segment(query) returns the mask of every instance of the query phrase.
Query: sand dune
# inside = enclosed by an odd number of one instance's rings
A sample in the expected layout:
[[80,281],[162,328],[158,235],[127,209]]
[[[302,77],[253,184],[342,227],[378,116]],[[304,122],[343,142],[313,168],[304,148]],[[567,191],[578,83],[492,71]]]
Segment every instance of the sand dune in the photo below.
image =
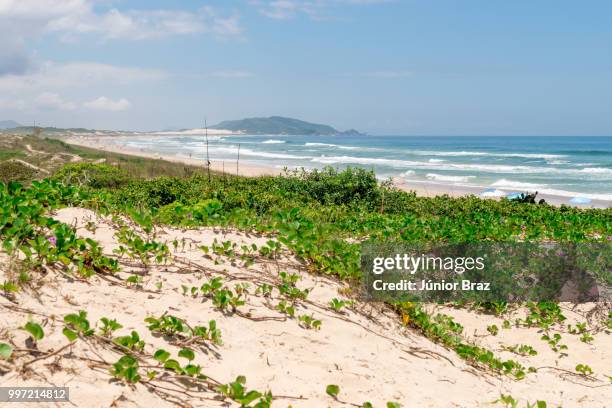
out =
[[[521,381],[486,373],[468,365],[455,354],[400,325],[397,317],[380,305],[357,303],[340,315],[327,306],[332,298],[344,298],[345,285],[323,277],[310,275],[299,262],[287,253],[278,260],[258,259],[249,267],[218,258],[207,257],[199,247],[227,239],[240,245],[264,245],[268,237],[210,228],[181,230],[166,228],[158,232],[157,241],[178,242],[172,263],[149,267],[140,285],[129,287],[112,278],[71,279],[51,272],[37,282],[38,289],[18,294],[17,304],[0,297],[3,326],[0,337],[15,336],[10,339],[17,349],[25,347],[27,333],[19,329],[30,317],[43,324],[46,335],[37,345],[40,350],[61,352],[35,361],[37,356],[22,352],[11,372],[2,377],[2,385],[46,385],[69,386],[71,401],[78,406],[98,407],[227,406],[214,391],[191,389],[188,395],[174,385],[163,391],[144,384],[129,387],[113,380],[107,369],[122,354],[97,340],[78,340],[69,348],[62,332],[64,315],[86,309],[91,323],[105,317],[114,318],[124,326],[114,335],[126,335],[135,329],[146,343],[144,351],[151,354],[159,347],[176,354],[180,348],[164,337],[154,336],[146,327],[145,318],[168,313],[184,319],[192,325],[205,325],[214,318],[222,334],[223,345],[196,347],[196,361],[208,376],[222,383],[233,381],[238,375],[246,376],[248,389],[269,390],[277,397],[272,406],[312,407],[360,405],[367,400],[379,407],[390,401],[400,402],[404,407],[487,407],[503,393],[527,401],[546,400],[550,405],[604,407],[612,398],[612,388],[600,374],[593,381],[566,374],[578,363],[589,364],[597,374],[609,370],[612,345],[607,334],[598,333],[592,345],[581,343],[576,336],[563,336],[570,349],[569,357],[561,359],[542,342],[536,329],[502,330],[498,336],[486,336],[486,325],[497,319],[467,311],[448,309],[445,313],[454,314],[472,339],[497,351],[501,344],[530,343],[541,353],[536,357],[518,357],[522,364],[547,367]],[[321,329],[307,329],[273,308],[279,302],[275,293],[269,298],[255,294],[256,285],[277,283],[280,270],[300,274],[298,287],[311,289],[307,301],[300,301],[295,315],[308,314],[321,321]],[[222,277],[227,284],[248,283],[250,287],[246,304],[235,314],[222,313],[206,299],[183,294],[182,286],[198,286],[215,276]],[[88,210],[73,208],[57,211],[56,219],[77,227],[80,235],[96,239],[109,254],[120,245],[115,238],[116,225]],[[337,402],[325,393],[327,384],[337,384],[341,390]],[[124,279],[132,272],[144,272],[136,262],[125,261],[129,266],[120,274]],[[95,232],[85,229],[89,221],[98,224]]]

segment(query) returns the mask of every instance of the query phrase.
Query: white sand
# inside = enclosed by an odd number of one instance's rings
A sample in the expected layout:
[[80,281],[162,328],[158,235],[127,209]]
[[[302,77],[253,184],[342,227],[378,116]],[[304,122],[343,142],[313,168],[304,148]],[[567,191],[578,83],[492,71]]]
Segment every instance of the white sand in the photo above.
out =
[[[164,154],[152,153],[118,144],[112,143],[114,137],[110,136],[99,136],[95,137],[87,136],[72,136],[64,140],[66,143],[116,153],[154,159],[160,159],[172,162],[205,167],[205,161],[191,158],[181,155]],[[282,173],[282,169],[256,165],[240,162],[237,173],[236,161],[230,161],[224,162],[216,160],[211,160],[211,171],[224,172],[230,174],[238,174],[242,176],[253,177],[269,175],[277,175]]]
[[[339,316],[326,307],[331,298],[342,298],[343,284],[304,272],[303,265],[287,255],[278,262],[258,260],[249,268],[227,263],[217,265],[197,248],[201,245],[210,245],[214,238],[248,244],[262,244],[269,238],[210,228],[184,230],[165,228],[157,240],[186,242],[186,247],[174,255],[194,263],[179,274],[173,265],[151,269],[145,278],[142,290],[111,285],[109,281],[94,277],[89,282],[71,281],[52,272],[36,282],[37,290],[17,294],[18,308],[0,296],[0,341],[10,341],[23,348],[27,333],[19,329],[27,320],[30,311],[34,320],[43,323],[46,337],[38,343],[41,350],[58,349],[68,343],[62,334],[62,315],[86,309],[92,322],[103,316],[115,318],[125,327],[115,334],[124,335],[135,329],[147,343],[145,352],[152,353],[160,346],[176,355],[178,349],[162,338],[152,336],[143,321],[145,317],[168,312],[185,319],[192,325],[202,325],[213,319],[217,321],[224,343],[206,354],[198,351],[197,363],[203,365],[205,373],[222,382],[232,381],[237,375],[246,375],[248,389],[269,390],[274,394],[301,398],[275,400],[273,406],[313,407],[350,406],[333,400],[325,394],[326,384],[340,385],[340,400],[356,404],[371,401],[375,407],[384,407],[387,401],[398,401],[405,407],[487,407],[503,393],[513,395],[525,407],[527,401],[546,400],[550,407],[607,407],[612,399],[612,388],[605,375],[612,375],[612,343],[608,334],[598,333],[592,345],[581,343],[578,336],[563,334],[563,343],[569,346],[569,357],[561,358],[550,350],[537,329],[500,330],[500,335],[484,337],[487,324],[494,322],[501,328],[501,319],[462,310],[444,309],[444,313],[455,314],[468,336],[499,354],[517,359],[526,366],[555,367],[572,371],[577,363],[589,364],[595,372],[595,381],[585,380],[558,370],[545,368],[521,381],[482,372],[468,365],[455,354],[398,325],[398,319],[383,308],[357,302],[354,310]],[[55,357],[38,361],[22,371],[0,375],[1,385],[46,385],[69,386],[71,400],[76,407],[158,407],[173,406],[139,384],[132,389],[113,381],[107,371],[73,356],[116,362],[119,354],[77,340],[69,355],[67,349]],[[297,314],[308,313],[323,322],[320,331],[302,329],[295,320],[278,321],[272,320],[253,321],[243,317],[225,315],[214,308],[210,301],[181,295],[181,285],[199,286],[211,276],[223,276],[225,281],[275,280],[279,269],[302,275],[301,288],[313,288],[308,302],[301,305]],[[114,237],[115,228],[105,219],[97,219],[92,211],[81,209],[62,209],[55,217],[60,221],[77,226],[79,235],[95,238],[109,254],[118,244]],[[238,309],[255,317],[282,318],[282,314],[268,307],[262,297],[251,295],[246,304]],[[540,354],[534,357],[520,357],[498,350],[502,344],[531,344]],[[226,406],[222,402],[192,398],[178,394],[191,406],[205,407]],[[95,221],[99,227],[94,234],[83,228],[88,221]],[[567,312],[571,323],[585,320],[572,312]],[[15,363],[18,371],[31,356],[24,356]],[[201,396],[214,397],[213,393],[193,393]],[[156,289],[155,282],[163,282],[161,290]],[[0,282],[6,278],[0,271]]]

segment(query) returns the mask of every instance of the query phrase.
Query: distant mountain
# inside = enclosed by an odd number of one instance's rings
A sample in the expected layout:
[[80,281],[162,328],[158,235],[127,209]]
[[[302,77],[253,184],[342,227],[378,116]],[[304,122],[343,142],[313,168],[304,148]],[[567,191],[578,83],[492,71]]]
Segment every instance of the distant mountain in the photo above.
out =
[[22,125],[15,121],[11,120],[6,120],[4,121],[0,121],[0,129],[10,129],[15,128],[23,126]]
[[[263,118],[248,118],[240,120],[236,120],[224,121],[212,127],[212,129],[222,129],[249,134],[293,135],[337,135],[343,133],[328,125],[318,124],[308,122],[296,119],[277,116]],[[356,134],[357,132],[351,129],[350,134]]]

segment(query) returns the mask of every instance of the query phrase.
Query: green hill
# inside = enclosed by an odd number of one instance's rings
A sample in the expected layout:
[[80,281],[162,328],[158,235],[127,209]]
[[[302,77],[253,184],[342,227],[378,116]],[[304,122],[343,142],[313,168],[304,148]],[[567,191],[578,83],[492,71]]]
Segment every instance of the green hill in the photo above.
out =
[[5,121],[0,121],[0,129],[9,129],[18,127],[22,126],[22,125],[15,121],[11,120],[3,120]]
[[250,134],[275,134],[298,135],[333,135],[342,133],[332,127],[327,125],[312,123],[296,119],[277,116],[263,118],[248,118],[240,120],[236,120],[224,121],[212,127],[214,129],[222,129],[234,131],[240,131]]

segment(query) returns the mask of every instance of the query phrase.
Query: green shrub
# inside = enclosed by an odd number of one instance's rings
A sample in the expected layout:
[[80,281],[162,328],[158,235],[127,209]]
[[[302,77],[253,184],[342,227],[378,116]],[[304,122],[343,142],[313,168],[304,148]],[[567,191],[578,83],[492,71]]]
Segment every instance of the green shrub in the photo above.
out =
[[13,161],[5,161],[0,163],[0,182],[7,184],[12,181],[17,182],[25,182],[30,181],[38,175],[37,171],[19,162]]
[[123,186],[127,184],[129,179],[127,172],[112,166],[104,164],[80,163],[68,164],[64,166],[53,175],[53,179],[67,185],[85,186],[95,188],[115,188]]

